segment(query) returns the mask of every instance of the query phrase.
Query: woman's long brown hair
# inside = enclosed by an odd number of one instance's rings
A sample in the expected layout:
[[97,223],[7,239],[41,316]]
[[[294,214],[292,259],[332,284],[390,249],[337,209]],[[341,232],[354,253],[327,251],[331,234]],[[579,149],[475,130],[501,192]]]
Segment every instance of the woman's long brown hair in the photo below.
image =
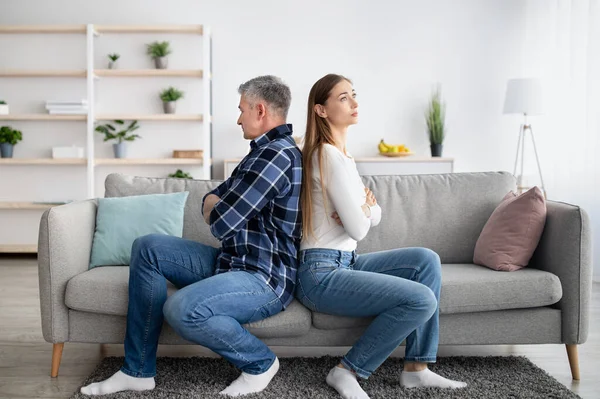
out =
[[312,196],[313,182],[312,178],[313,170],[313,165],[312,160],[316,151],[318,155],[318,162],[320,175],[321,186],[326,206],[326,196],[325,187],[323,181],[323,167],[322,150],[324,144],[328,144],[335,145],[331,130],[327,121],[319,116],[314,109],[316,104],[324,105],[328,98],[333,88],[340,82],[344,80],[353,83],[343,76],[335,74],[328,74],[317,81],[311,89],[308,100],[306,132],[303,140],[302,153],[303,169],[302,178],[301,201],[303,224],[303,234],[305,238],[309,234],[314,235],[312,220]]

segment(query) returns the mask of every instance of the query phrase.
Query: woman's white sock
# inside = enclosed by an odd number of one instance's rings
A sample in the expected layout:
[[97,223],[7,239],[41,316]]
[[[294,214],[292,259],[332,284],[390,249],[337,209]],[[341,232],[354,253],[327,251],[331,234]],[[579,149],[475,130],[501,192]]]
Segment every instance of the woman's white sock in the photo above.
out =
[[359,384],[357,380],[356,375],[349,370],[348,369],[337,366],[331,369],[326,379],[327,384],[334,388],[344,399],[369,399],[369,397]]
[[400,379],[401,386],[408,388],[428,387],[451,388],[455,389],[458,388],[463,388],[468,385],[464,382],[454,381],[443,377],[435,373],[428,369],[424,369],[424,370],[412,372],[403,371],[401,374]]

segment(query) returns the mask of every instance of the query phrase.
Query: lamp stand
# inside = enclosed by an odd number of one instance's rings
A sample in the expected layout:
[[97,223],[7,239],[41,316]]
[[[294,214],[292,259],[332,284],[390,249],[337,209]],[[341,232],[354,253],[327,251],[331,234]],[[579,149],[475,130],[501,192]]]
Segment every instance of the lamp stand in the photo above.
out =
[[[520,194],[531,188],[524,185],[523,182],[524,160],[524,149],[526,132],[529,131],[531,136],[538,170],[539,175],[541,182],[541,188],[546,200],[547,196],[544,184],[536,146],[534,136],[533,130],[530,124],[527,124],[527,116],[525,113],[525,120],[523,124],[521,124],[520,128],[515,161],[513,175],[517,177],[517,193]],[[520,161],[520,172],[517,176],[517,167],[519,163],[519,153],[521,154]]]

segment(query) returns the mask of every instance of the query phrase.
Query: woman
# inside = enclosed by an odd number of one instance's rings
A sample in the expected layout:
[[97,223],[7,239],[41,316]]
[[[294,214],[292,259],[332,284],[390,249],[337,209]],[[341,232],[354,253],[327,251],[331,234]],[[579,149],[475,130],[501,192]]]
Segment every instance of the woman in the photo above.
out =
[[315,83],[309,94],[307,128],[303,148],[303,184],[301,198],[303,213],[303,238],[300,246],[298,280],[296,295],[301,302],[311,310],[330,314],[357,317],[376,316],[371,324],[338,365],[329,372],[326,381],[344,398],[369,398],[358,383],[356,376],[367,379],[406,338],[405,366],[400,378],[401,385],[408,388],[419,387],[433,387],[456,388],[465,387],[465,383],[449,380],[430,371],[426,363],[435,362],[438,344],[439,312],[438,304],[441,282],[441,269],[439,256],[433,251],[423,248],[405,248],[359,255],[355,253],[357,242],[364,238],[371,227],[379,223],[382,212],[373,193],[363,185],[354,161],[346,149],[347,129],[358,121],[358,105],[351,81],[339,75],[329,74]]

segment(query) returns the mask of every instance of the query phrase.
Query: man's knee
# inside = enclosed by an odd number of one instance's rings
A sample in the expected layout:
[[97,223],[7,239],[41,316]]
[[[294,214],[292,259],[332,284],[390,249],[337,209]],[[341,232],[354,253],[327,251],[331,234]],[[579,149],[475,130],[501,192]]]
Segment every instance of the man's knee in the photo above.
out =
[[209,309],[203,304],[189,298],[187,298],[186,293],[180,290],[175,293],[168,298],[163,306],[163,314],[168,324],[178,331],[187,326],[192,326],[205,323],[212,315]]

